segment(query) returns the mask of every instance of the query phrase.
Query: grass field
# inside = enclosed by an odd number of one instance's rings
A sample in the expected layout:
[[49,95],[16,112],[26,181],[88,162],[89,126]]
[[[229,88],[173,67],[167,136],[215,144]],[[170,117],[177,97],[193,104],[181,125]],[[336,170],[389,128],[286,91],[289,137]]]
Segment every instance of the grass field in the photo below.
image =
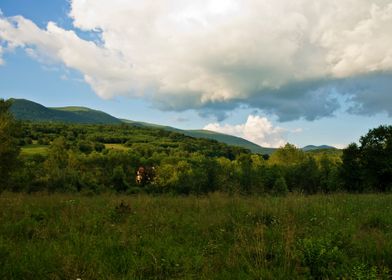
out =
[[5,193],[0,196],[0,279],[226,279],[344,279],[390,279],[392,264],[392,195],[350,195],[342,194],[323,196],[253,197],[231,197],[221,194],[216,194],[206,197],[180,197],[124,196],[104,195],[91,197],[66,195],[30,195]]
[[49,147],[48,145],[30,144],[32,145],[27,145],[22,147],[21,150],[21,154],[24,155],[32,155],[37,154],[46,155],[48,152]]
[[[36,154],[47,155],[49,148],[49,146],[48,145],[30,144],[32,145],[27,145],[22,147],[21,150],[21,154],[24,155],[32,155]],[[108,149],[123,150],[127,150],[130,149],[121,144],[105,144],[105,148]]]
[[122,151],[124,150],[128,150],[130,149],[122,144],[105,144],[105,148],[107,149],[122,150]]

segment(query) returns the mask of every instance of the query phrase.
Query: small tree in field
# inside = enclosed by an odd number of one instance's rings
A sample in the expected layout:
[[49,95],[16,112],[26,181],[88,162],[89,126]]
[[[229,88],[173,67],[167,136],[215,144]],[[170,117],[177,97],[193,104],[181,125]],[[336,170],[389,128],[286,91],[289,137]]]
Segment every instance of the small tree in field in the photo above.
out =
[[10,108],[13,102],[9,100],[0,99],[0,192],[6,188],[9,183],[11,174],[15,169],[17,165],[17,161],[20,149],[16,140],[15,135],[17,131],[17,124],[12,115],[10,111]]
[[47,186],[49,191],[52,192],[57,190],[62,191],[68,190],[69,186],[73,183],[68,176],[68,164],[69,156],[68,151],[66,146],[66,142],[64,137],[59,137],[54,140],[51,144],[49,151],[48,156],[44,164],[45,169],[46,173]]
[[278,195],[286,195],[288,192],[288,188],[285,180],[283,176],[279,176],[281,177],[277,178],[273,186],[273,194]]

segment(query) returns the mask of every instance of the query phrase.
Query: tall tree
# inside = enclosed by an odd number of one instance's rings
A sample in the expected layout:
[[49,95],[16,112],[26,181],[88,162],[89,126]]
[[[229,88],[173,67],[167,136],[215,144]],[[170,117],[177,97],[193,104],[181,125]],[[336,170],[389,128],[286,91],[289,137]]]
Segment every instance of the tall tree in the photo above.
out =
[[361,160],[367,185],[379,191],[385,191],[388,189],[392,188],[392,126],[379,126],[379,127],[371,130],[364,136],[360,138],[361,148],[360,146],[361,154]]
[[359,148],[356,144],[350,144],[343,152],[343,162],[341,170],[341,176],[347,190],[354,191],[372,190],[381,191],[392,190],[392,126],[379,126],[379,127],[371,130],[365,135],[360,138],[360,144]]
[[4,190],[8,185],[10,181],[10,176],[17,166],[17,161],[20,149],[16,138],[17,128],[17,123],[14,119],[10,111],[10,108],[12,104],[11,100],[0,99],[0,191]]
[[51,144],[49,151],[48,156],[44,164],[48,189],[51,192],[58,190],[63,191],[71,189],[74,182],[70,180],[68,164],[69,162],[69,155],[66,141],[64,137],[59,137],[54,140]]
[[270,156],[269,161],[270,164],[287,165],[294,165],[302,163],[306,158],[306,154],[300,149],[296,148],[293,144],[288,143],[283,147],[281,147],[278,149]]

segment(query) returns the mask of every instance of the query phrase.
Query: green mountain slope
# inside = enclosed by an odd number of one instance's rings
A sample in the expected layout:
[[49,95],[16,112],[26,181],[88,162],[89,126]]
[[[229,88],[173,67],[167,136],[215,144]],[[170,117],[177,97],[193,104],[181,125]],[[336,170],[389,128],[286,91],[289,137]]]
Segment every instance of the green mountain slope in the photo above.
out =
[[231,145],[248,149],[255,153],[266,154],[270,154],[277,149],[271,148],[266,148],[239,137],[219,133],[205,130],[183,130],[167,126],[127,120],[121,120],[101,111],[93,110],[89,108],[72,106],[68,107],[53,108],[49,108],[35,102],[24,99],[13,99],[14,102],[11,108],[11,110],[16,118],[21,120],[25,120],[45,122],[85,123],[88,124],[105,124],[128,123],[136,126],[145,127],[151,127],[179,133],[196,138],[202,138],[211,139]]
[[254,143],[239,137],[223,134],[211,131],[205,130],[188,130],[183,132],[185,133],[183,134],[190,136],[198,138],[203,138],[212,139],[229,144],[229,145],[238,146],[251,150],[254,153],[266,154],[270,154],[277,149],[273,148],[270,148],[262,147]]
[[108,114],[103,112],[82,107],[71,107],[53,108],[49,108],[37,103],[28,100],[22,99],[13,99],[13,104],[11,108],[11,111],[17,119],[34,121],[51,122],[79,123],[98,124],[111,124],[120,123],[122,121]]
[[211,139],[231,145],[237,146],[251,150],[254,153],[266,154],[270,154],[276,150],[275,148],[270,148],[262,147],[256,144],[242,138],[230,135],[215,132],[207,130],[183,130],[175,128],[169,126],[165,126],[143,122],[139,122],[122,119],[123,122],[128,123],[135,125],[149,127],[158,128],[166,130],[184,134],[184,135],[196,138],[200,138]]

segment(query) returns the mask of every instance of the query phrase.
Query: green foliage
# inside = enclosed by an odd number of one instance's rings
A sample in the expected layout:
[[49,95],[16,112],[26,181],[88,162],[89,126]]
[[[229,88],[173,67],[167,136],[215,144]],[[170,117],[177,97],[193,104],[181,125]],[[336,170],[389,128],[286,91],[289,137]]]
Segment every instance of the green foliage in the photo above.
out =
[[351,275],[353,279],[367,280],[386,279],[390,279],[391,277],[389,268],[385,267],[378,268],[377,266],[371,266],[364,264],[359,264],[352,268],[352,270]]
[[199,138],[204,138],[211,139],[234,146],[242,147],[246,149],[248,149],[254,153],[265,154],[270,154],[272,153],[277,149],[273,148],[268,148],[262,147],[244,139],[237,137],[229,135],[203,130],[186,130],[184,131],[178,131],[183,133],[188,136]]
[[317,193],[320,189],[319,188],[320,179],[319,181],[319,171],[318,166],[314,158],[310,157],[308,157],[302,161],[299,165],[297,170],[297,174],[299,179],[298,186],[306,192],[306,193],[311,194]]
[[[351,145],[343,151],[342,158],[335,152],[305,152],[289,144],[276,150],[269,158],[258,154],[251,154],[248,150],[230,146],[213,140],[192,138],[180,133],[131,124],[109,125],[92,125],[49,123],[22,123],[21,134],[13,138],[17,143],[24,143],[18,171],[13,165],[3,165],[14,172],[11,190],[18,191],[32,191],[37,190],[99,193],[106,191],[133,193],[145,192],[150,193],[203,194],[218,191],[247,194],[284,194],[288,192],[296,192],[310,194],[321,192],[328,193],[344,190],[351,191],[362,191],[367,190],[388,191],[391,185],[390,154],[390,133],[388,128],[382,128],[361,139],[362,146]],[[156,170],[150,179],[139,185],[136,182],[136,171],[141,167],[152,168]],[[39,154],[43,160],[33,157]]]
[[348,146],[343,152],[342,176],[346,188],[355,191],[373,190],[378,191],[390,191],[392,188],[392,126],[381,126],[371,130],[364,136],[360,140],[360,146],[358,146],[354,143]]
[[272,190],[274,194],[279,195],[286,195],[288,192],[288,188],[285,180],[284,177],[279,177],[275,182],[273,186],[273,190]]
[[192,167],[191,163],[190,163],[185,160],[181,160],[175,164],[171,164],[167,163],[163,165],[157,169],[157,175],[156,182],[158,186],[162,192],[168,192],[180,194],[201,193],[203,192],[203,188],[208,186],[207,176],[203,175],[203,170],[196,166]]
[[126,181],[126,176],[124,171],[122,167],[120,166],[116,166],[113,171],[112,179],[111,179],[113,186],[114,189],[118,192],[123,192],[127,190],[128,189],[128,185]]
[[320,181],[319,183],[321,191],[327,192],[328,193],[337,191],[341,189],[342,189],[341,182],[339,175],[339,170],[340,172],[341,165],[340,161],[337,162],[332,158],[326,154],[322,154],[319,160],[320,175],[319,179]]
[[384,191],[392,189],[392,126],[380,126],[380,127],[370,130],[365,136],[361,137],[360,142],[361,158],[363,170],[366,179],[365,181],[368,186],[375,188],[380,191]]
[[306,153],[303,151],[290,144],[286,144],[284,147],[280,148],[274,153],[273,153],[268,161],[271,170],[266,172],[265,182],[268,187],[271,188],[276,180],[282,176],[286,183],[289,191],[293,191],[304,192],[308,194],[313,194],[319,192],[330,192],[339,190],[341,185],[339,176],[340,164],[340,160],[335,158],[335,154],[325,153]]
[[248,193],[248,195],[251,191],[252,185],[252,172],[251,174],[252,168],[252,163],[250,155],[246,155],[244,154],[239,156],[237,160],[239,169],[239,182],[241,186],[244,193]]
[[20,150],[16,136],[18,131],[18,126],[9,110],[11,106],[12,102],[0,99],[0,192],[6,188],[10,182],[10,176],[17,166],[17,160]]
[[285,146],[278,149],[272,154],[269,160],[270,164],[287,165],[293,165],[301,163],[304,159],[306,157],[305,152],[295,147],[294,145],[287,143]]
[[222,191],[230,194],[239,193],[241,188],[238,176],[238,167],[235,161],[232,161],[229,159],[221,157],[221,158],[216,159],[215,163],[216,165],[216,169],[220,171],[216,173],[215,182],[218,189]]
[[[80,152],[87,154],[91,153],[94,149],[94,144],[91,142],[84,140],[80,140],[78,143],[78,148]],[[101,152],[103,150],[102,148]]]
[[322,279],[335,278],[341,275],[338,267],[342,262],[344,260],[342,251],[329,238],[325,239],[314,239],[306,238],[299,241],[298,247],[301,251],[302,255],[302,261],[305,266],[309,269],[310,276],[314,279]]
[[[19,176],[18,188],[13,189],[24,190],[28,189],[29,180],[42,183],[41,190],[56,191],[87,191],[98,192],[102,190],[124,192],[134,192],[137,188],[135,181],[136,170],[141,166],[156,166],[160,171],[156,179],[151,186],[138,186],[149,192],[166,192],[186,194],[195,193],[201,194],[211,192],[219,189],[217,182],[218,166],[215,158],[222,157],[233,159],[250,153],[246,150],[229,146],[215,141],[204,139],[197,139],[173,132],[168,132],[156,129],[127,125],[76,125],[52,123],[24,123],[22,138],[31,138],[34,144],[23,147],[23,161],[30,161],[33,155],[41,153],[45,158],[43,176],[36,180],[29,176]],[[28,165],[23,165],[19,175],[28,173]],[[48,146],[36,144],[41,139],[47,139]],[[237,171],[238,179],[243,178]],[[242,173],[249,171],[243,168]]]
[[46,175],[47,187],[50,192],[57,191],[66,191],[73,190],[74,183],[77,176],[71,176],[69,168],[68,169],[69,159],[68,148],[66,143],[65,138],[61,137],[54,140],[50,147],[49,151],[48,156],[44,164],[45,171]]
[[362,176],[360,158],[360,151],[356,143],[351,143],[347,148],[343,150],[341,174],[344,184],[345,188],[350,191],[363,191],[363,186],[361,183],[363,179]]

